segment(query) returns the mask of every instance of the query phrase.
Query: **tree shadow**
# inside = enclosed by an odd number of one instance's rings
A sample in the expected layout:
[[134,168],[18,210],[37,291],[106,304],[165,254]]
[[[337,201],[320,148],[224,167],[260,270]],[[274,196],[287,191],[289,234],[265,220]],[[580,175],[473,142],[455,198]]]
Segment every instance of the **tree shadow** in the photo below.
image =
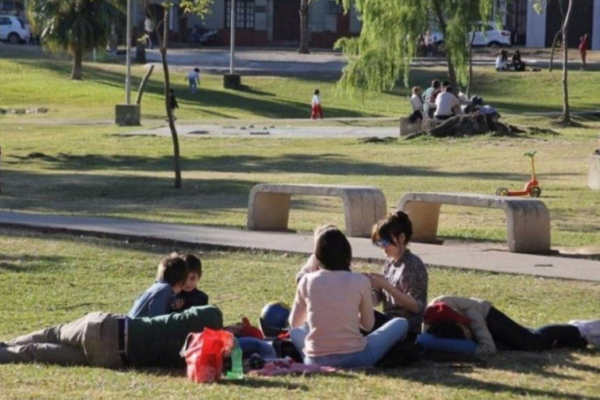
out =
[[[276,157],[249,155],[235,155],[207,156],[200,158],[181,158],[184,172],[189,171],[249,173],[298,173],[341,176],[404,176],[427,177],[466,178],[471,179],[513,181],[526,181],[530,175],[519,173],[510,173],[499,171],[447,171],[425,166],[418,167],[405,165],[388,165],[381,163],[354,160],[343,155],[327,153],[323,154],[286,154]],[[171,169],[172,157],[168,156],[150,158],[141,156],[119,155],[110,156],[97,154],[75,155],[60,153],[56,156],[44,154],[34,157],[47,162],[48,169],[63,171],[71,170],[84,171],[91,171],[112,169],[126,171],[167,171]],[[5,161],[6,165],[27,162],[33,157],[10,156],[14,161]],[[543,178],[577,175],[572,173],[547,173],[539,176]]]
[[[437,363],[430,361],[422,361],[419,365],[399,370],[375,370],[368,373],[388,377],[398,377],[427,386],[434,386],[446,388],[477,390],[483,398],[492,393],[503,395],[526,396],[537,396],[555,399],[574,400],[600,400],[599,396],[590,396],[577,393],[562,393],[552,390],[516,386],[505,383],[484,381],[462,374],[480,372],[484,376],[486,370],[497,370],[526,375],[535,375],[537,379],[554,379],[568,382],[579,381],[577,377],[550,371],[551,368],[572,368],[583,372],[596,374],[600,372],[600,368],[577,363],[570,351],[553,351],[541,353],[509,352],[502,352],[492,359],[476,364],[461,362]],[[583,353],[596,355],[598,351],[583,350]]]

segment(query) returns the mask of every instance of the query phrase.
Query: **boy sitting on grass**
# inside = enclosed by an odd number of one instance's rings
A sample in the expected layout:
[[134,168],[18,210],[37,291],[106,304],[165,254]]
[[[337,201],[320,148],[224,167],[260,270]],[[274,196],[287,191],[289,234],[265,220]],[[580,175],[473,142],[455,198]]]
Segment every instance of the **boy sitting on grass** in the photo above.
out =
[[184,260],[188,268],[188,277],[180,292],[176,296],[174,307],[175,311],[180,312],[196,306],[204,306],[208,305],[209,299],[208,295],[196,287],[202,278],[202,264],[200,259],[196,256],[190,253],[175,253],[171,256],[175,255]]
[[132,308],[128,313],[128,317],[132,318],[145,317],[152,317],[171,313],[175,301],[175,297],[182,289],[188,277],[189,273],[187,263],[180,257],[171,255],[162,260],[158,267],[157,280],[149,289],[136,299]]

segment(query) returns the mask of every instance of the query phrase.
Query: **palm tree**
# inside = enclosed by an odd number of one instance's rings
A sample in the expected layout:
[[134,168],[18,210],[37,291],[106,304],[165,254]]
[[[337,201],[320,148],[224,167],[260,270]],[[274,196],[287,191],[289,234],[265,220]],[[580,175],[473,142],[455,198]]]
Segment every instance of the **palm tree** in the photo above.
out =
[[70,79],[80,80],[82,76],[82,61],[84,52],[103,47],[108,44],[111,32],[111,26],[117,18],[123,18],[122,0],[29,0],[28,5],[28,15],[35,28],[41,32],[41,40],[52,48],[64,50],[73,55],[73,65]]

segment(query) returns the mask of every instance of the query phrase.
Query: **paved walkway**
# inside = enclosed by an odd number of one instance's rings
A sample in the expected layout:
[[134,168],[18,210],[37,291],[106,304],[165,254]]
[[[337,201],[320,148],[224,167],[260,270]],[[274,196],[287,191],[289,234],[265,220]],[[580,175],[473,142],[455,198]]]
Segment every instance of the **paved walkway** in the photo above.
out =
[[[205,245],[227,248],[272,250],[282,252],[310,254],[313,246],[312,235],[305,235],[290,233],[252,232],[243,230],[187,225],[156,223],[122,219],[76,217],[6,212],[0,212],[0,226],[16,227],[39,230],[63,232],[94,236],[105,236],[117,238],[132,238],[165,242],[173,241],[186,244]],[[494,249],[486,249],[479,246],[448,246],[428,245],[415,243],[410,246],[427,264],[433,266],[479,270],[483,271],[533,275],[543,277],[600,282],[600,262],[572,258],[516,254]],[[355,258],[364,260],[379,261],[384,259],[382,252],[373,246],[368,239],[350,238]]]

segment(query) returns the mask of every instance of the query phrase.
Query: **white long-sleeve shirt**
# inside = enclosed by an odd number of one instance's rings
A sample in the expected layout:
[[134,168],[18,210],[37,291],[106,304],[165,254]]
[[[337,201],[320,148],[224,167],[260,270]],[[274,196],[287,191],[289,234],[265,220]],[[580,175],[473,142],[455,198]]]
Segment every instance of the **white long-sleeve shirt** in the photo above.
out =
[[314,95],[312,99],[311,104],[312,106],[319,105],[321,104],[320,95]]

